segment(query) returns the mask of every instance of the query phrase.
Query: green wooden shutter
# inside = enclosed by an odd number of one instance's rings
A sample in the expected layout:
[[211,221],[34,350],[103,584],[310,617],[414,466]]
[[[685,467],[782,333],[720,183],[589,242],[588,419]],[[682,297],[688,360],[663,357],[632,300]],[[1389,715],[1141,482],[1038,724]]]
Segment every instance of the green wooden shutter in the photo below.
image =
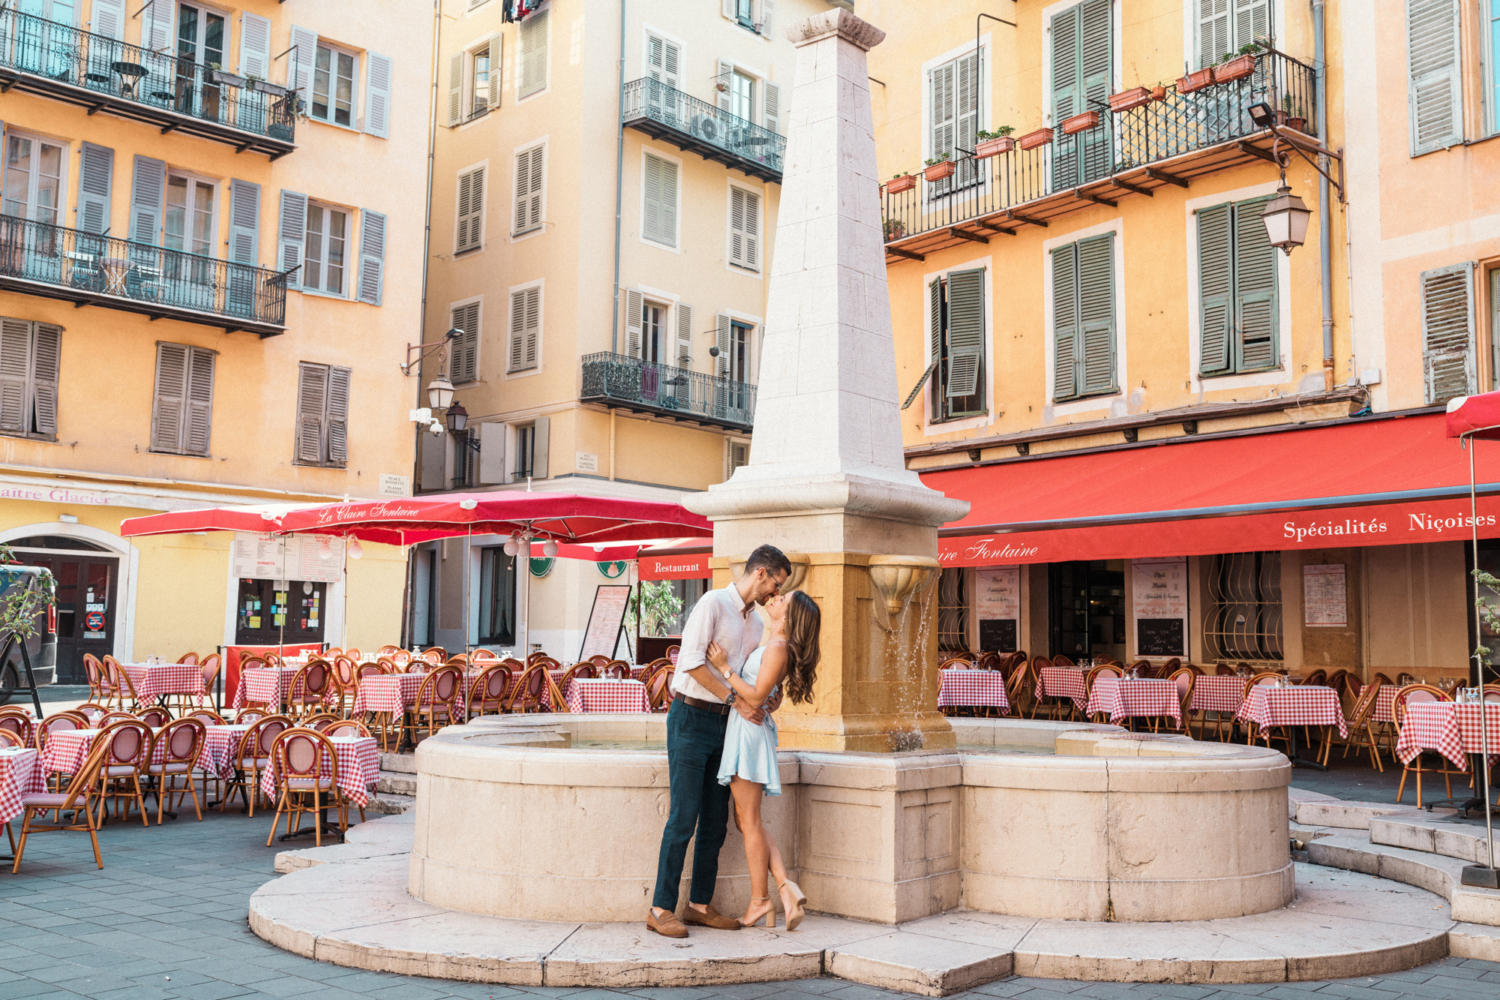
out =
[[57,404],[60,363],[60,336],[63,328],[55,325],[38,322],[35,326],[32,355],[31,388],[35,433],[49,437],[55,437],[57,433]]
[[948,337],[949,363],[946,395],[950,400],[975,394],[980,388],[979,377],[983,367],[985,340],[984,331],[984,268],[950,273],[948,277],[949,307]]
[[1441,404],[1454,397],[1477,392],[1472,291],[1473,263],[1463,263],[1422,273],[1420,279],[1424,374],[1428,404]]
[[1232,44],[1232,31],[1233,19],[1231,9],[1231,0],[1189,0],[1196,3],[1198,68],[1205,68],[1216,64],[1224,53],[1230,51]]
[[[1082,111],[1083,96],[1080,85],[1079,46],[1083,8],[1081,4],[1058,13],[1052,19],[1052,126],[1057,130],[1066,119]],[[1053,190],[1075,187],[1079,181],[1075,142],[1069,137],[1061,137],[1053,143]]]
[[[364,132],[383,138],[388,137],[392,75],[392,58],[371,52],[368,59],[369,70],[367,84]],[[492,74],[492,86],[498,86],[498,79]]]
[[378,306],[382,304],[383,294],[383,273],[387,218],[385,214],[363,208],[361,216],[360,269],[357,298],[362,302]]
[[1054,341],[1054,366],[1053,399],[1059,401],[1074,398],[1079,394],[1081,380],[1077,371],[1080,352],[1077,343],[1079,336],[1077,264],[1077,243],[1052,250]]
[[928,357],[929,363],[903,402],[901,409],[908,409],[939,365],[941,358],[942,334],[941,282],[938,278],[929,284],[929,334]]
[[1111,0],[1086,0],[1081,6],[1079,53],[1079,90],[1082,100],[1075,113],[1099,109],[1106,126],[1082,132],[1078,137],[1082,162],[1080,184],[1108,176],[1112,171],[1112,152],[1107,124],[1113,120],[1107,109],[1107,100],[1112,90],[1112,65],[1113,43]]
[[1083,367],[1081,392],[1088,394],[1110,392],[1116,389],[1113,245],[1113,233],[1078,242],[1078,284],[1079,318],[1082,329]]
[[1277,251],[1271,244],[1262,217],[1266,199],[1239,203],[1234,206],[1234,223],[1235,369],[1242,372],[1275,367],[1279,361],[1278,336],[1278,307],[1276,291]]
[[210,449],[212,413],[216,352],[201,347],[194,347],[189,350],[185,429],[185,451],[190,454],[207,455]]
[[1407,0],[1407,17],[1410,137],[1412,155],[1450,146],[1463,141],[1463,122],[1461,69],[1460,10],[1458,0]]
[[[955,77],[956,63],[951,62],[931,70],[929,87],[930,93],[931,155],[934,159],[946,153],[952,159],[956,128],[955,121]],[[932,188],[933,193],[945,192],[947,182],[943,181]]]
[[1232,357],[1230,334],[1233,311],[1231,297],[1233,273],[1231,226],[1231,206],[1227,203],[1197,211],[1200,314],[1200,376],[1222,375],[1231,371]]
[[957,151],[966,149],[971,155],[975,149],[979,117],[976,100],[978,84],[978,59],[973,53],[955,60],[954,150],[950,154],[959,162],[954,177],[946,182],[951,189],[965,187],[973,183],[977,173],[976,164],[980,161]]

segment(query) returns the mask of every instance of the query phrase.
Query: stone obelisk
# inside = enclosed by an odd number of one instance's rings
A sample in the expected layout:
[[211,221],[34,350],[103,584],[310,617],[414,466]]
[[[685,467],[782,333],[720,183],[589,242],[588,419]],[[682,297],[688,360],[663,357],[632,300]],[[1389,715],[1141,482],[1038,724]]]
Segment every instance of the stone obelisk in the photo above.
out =
[[786,34],[799,48],[771,273],[751,459],[726,482],[684,500],[686,507],[713,519],[716,583],[728,582],[730,565],[761,543],[773,543],[794,558],[794,574],[822,609],[822,660],[812,705],[784,707],[779,714],[783,747],[872,751],[952,747],[952,731],[936,707],[936,607],[930,591],[896,614],[887,609],[893,568],[932,582],[938,526],[966,515],[969,505],[927,488],[904,464],[893,341],[883,248],[866,54],[885,34],[844,9],[833,9],[791,25]]

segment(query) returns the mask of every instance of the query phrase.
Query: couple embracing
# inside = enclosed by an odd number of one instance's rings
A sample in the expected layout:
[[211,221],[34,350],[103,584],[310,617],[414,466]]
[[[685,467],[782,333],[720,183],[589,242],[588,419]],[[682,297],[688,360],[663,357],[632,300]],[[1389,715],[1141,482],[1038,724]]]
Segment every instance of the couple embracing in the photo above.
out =
[[[773,715],[784,694],[797,704],[810,701],[819,653],[820,610],[813,600],[800,591],[779,595],[792,569],[783,552],[764,544],[751,553],[740,578],[698,600],[685,627],[672,686],[673,698],[666,725],[671,807],[661,843],[657,880],[647,928],[669,937],[688,937],[687,923],[732,931],[765,919],[767,927],[775,927],[775,907],[768,887],[768,870],[776,880],[788,931],[800,924],[806,897],[788,875],[778,848],[761,822],[762,796],[781,794],[776,754],[777,732]],[[722,916],[712,907],[720,850],[726,835],[732,797],[736,823],[744,838],[752,898],[742,918]],[[688,904],[679,918],[676,910],[687,846],[697,832]]]

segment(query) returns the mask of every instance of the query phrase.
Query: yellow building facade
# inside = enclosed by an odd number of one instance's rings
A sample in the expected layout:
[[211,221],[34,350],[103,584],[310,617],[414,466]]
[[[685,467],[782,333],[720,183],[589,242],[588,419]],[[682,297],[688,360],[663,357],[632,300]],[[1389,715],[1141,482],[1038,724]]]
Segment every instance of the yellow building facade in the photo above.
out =
[[405,562],[400,550],[367,545],[364,559],[303,595],[297,581],[250,601],[231,564],[229,535],[121,539],[120,520],[146,513],[236,503],[294,503],[409,493],[413,466],[410,410],[418,385],[399,370],[404,344],[419,338],[421,272],[409,250],[421,240],[431,59],[432,12],[398,4],[378,19],[353,0],[308,5],[249,2],[237,8],[161,0],[140,10],[117,0],[45,0],[0,11],[0,106],[5,148],[0,234],[0,364],[5,382],[0,418],[0,536],[25,561],[52,565],[59,582],[58,680],[81,682],[83,652],[111,653],[124,660],[266,639],[277,602],[299,639],[374,645],[397,639]]

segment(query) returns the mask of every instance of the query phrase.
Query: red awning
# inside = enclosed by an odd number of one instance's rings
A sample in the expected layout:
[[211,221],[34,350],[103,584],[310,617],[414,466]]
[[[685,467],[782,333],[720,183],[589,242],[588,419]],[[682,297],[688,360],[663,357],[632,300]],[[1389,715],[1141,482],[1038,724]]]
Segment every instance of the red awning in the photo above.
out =
[[1500,439],[1500,391],[1465,397],[1457,397],[1448,403],[1446,419],[1446,432],[1449,437],[1471,436],[1489,439]]
[[[947,495],[971,501],[970,515],[940,531],[940,558],[945,565],[964,566],[1410,543],[1466,539],[1470,534],[1468,461],[1458,442],[1446,438],[1444,415],[1430,414],[1026,461],[922,474],[923,482]],[[1500,447],[1481,443],[1476,454],[1480,537],[1500,537]]]
[[713,577],[709,562],[712,556],[712,547],[704,544],[702,539],[681,540],[675,545],[665,545],[642,549],[638,558],[638,580],[707,579]]

